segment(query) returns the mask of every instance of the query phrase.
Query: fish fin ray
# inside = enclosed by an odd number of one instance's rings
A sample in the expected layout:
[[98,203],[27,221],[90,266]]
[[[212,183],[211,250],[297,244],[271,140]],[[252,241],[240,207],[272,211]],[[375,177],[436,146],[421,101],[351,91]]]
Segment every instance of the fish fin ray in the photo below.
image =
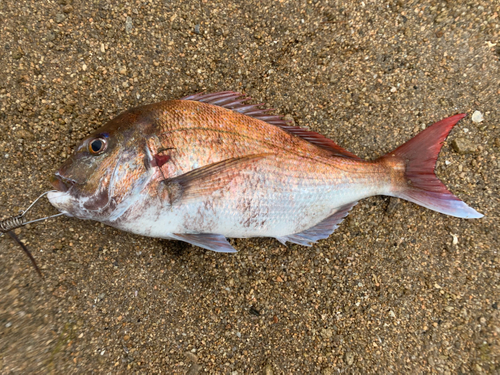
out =
[[274,109],[267,109],[259,108],[264,104],[246,104],[247,101],[252,99],[241,93],[229,91],[222,92],[207,94],[201,93],[188,96],[181,99],[182,100],[192,100],[214,105],[228,109],[277,126],[283,125],[282,126],[290,125],[280,115],[271,115],[268,113]]
[[277,237],[277,240],[284,244],[287,242],[291,242],[297,244],[305,246],[312,246],[312,244],[319,240],[328,238],[335,230],[343,220],[347,216],[349,212],[358,202],[353,202],[341,207],[334,213],[316,225],[304,231],[286,236]]
[[221,189],[228,184],[241,172],[249,168],[256,162],[271,154],[267,153],[263,153],[228,159],[198,168],[184,174],[171,178],[162,181],[164,187],[167,189],[171,204],[180,201],[184,202],[209,195],[214,192]]
[[287,246],[286,243],[286,239],[283,237],[275,237],[275,239],[279,241],[279,242],[285,246]]
[[235,253],[237,252],[229,243],[225,237],[219,234],[203,233],[196,234],[172,234],[170,237],[177,240],[183,241],[202,248],[217,252],[230,253]]
[[335,156],[345,157],[356,160],[362,160],[362,159],[338,145],[330,139],[318,133],[304,129],[300,127],[288,125],[276,125],[289,133],[301,138],[319,147],[329,151]]
[[395,191],[392,195],[412,202],[441,213],[462,218],[479,218],[484,216],[467,205],[449,191],[446,187],[437,177],[434,172],[435,164],[444,141],[457,122],[466,116],[466,114],[458,114],[442,120],[432,125],[404,144],[378,160],[382,162],[396,158],[405,161],[405,166],[403,186],[397,186]]
[[343,148],[330,139],[318,133],[299,127],[290,125],[282,116],[268,114],[274,109],[265,109],[259,108],[264,104],[246,104],[251,98],[237,92],[227,91],[208,94],[201,93],[188,96],[180,100],[191,100],[219,106],[228,109],[232,110],[256,119],[263,121],[280,128],[289,133],[305,140],[321,148],[328,150],[335,156],[339,156],[357,160],[361,160],[359,157]]

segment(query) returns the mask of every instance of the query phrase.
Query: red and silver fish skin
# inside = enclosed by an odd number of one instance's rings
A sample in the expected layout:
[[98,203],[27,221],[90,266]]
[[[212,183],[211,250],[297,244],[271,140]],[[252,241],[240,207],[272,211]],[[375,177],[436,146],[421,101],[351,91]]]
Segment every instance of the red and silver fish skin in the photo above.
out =
[[[327,172],[339,172],[336,167],[327,165],[315,166],[311,160],[297,157],[289,158],[274,154],[257,154],[254,159],[238,163],[237,167],[244,170],[235,170],[217,177],[218,181],[206,189],[211,192],[202,197],[195,191],[192,197],[183,197],[181,192],[176,192],[177,186],[170,187],[161,182],[162,176],[155,176],[158,180],[152,181],[138,203],[116,220],[116,224],[110,224],[124,230],[154,237],[170,237],[169,233],[217,233],[229,237],[279,237],[301,232],[315,225],[335,212],[338,208],[362,198],[390,191],[389,179],[385,184],[377,178],[384,172],[376,165],[371,174],[365,173],[354,178],[344,173],[338,173],[336,178],[328,177]],[[299,172],[299,165],[310,173]],[[369,182],[378,179],[376,184]],[[158,204],[151,204],[157,200]]]
[[[85,139],[59,171],[54,185],[61,191],[48,194],[50,202],[62,212],[79,218],[97,220],[123,230],[146,236],[179,239],[216,251],[232,251],[224,237],[275,237],[284,242],[289,241],[307,245],[330,234],[359,199],[375,195],[399,196],[445,213],[474,217],[479,214],[461,202],[452,201],[454,212],[447,208],[437,208],[423,202],[447,190],[437,183],[428,184],[433,191],[430,198],[422,198],[416,189],[409,198],[403,195],[411,184],[407,175],[408,161],[403,156],[409,150],[398,151],[372,162],[362,160],[318,134],[288,126],[276,116],[270,116],[256,107],[243,105],[239,93],[223,93],[208,95],[196,95],[186,100],[173,100],[141,107],[125,112]],[[108,148],[102,155],[93,156],[88,152],[89,142],[105,135],[109,139]],[[419,181],[420,172],[416,171],[414,181]],[[453,125],[443,124],[448,127],[444,138]],[[420,162],[427,167],[429,160]]]
[[[146,150],[144,138],[132,129],[129,124],[142,125],[141,120],[133,113],[124,113],[93,133],[76,146],[74,153],[60,168],[56,173],[52,181],[58,192],[52,192],[48,194],[49,199],[54,206],[67,215],[83,219],[90,219],[105,222],[114,213],[127,208],[135,198],[135,194],[143,189],[143,186],[153,172],[148,170],[145,165],[140,159],[146,157]],[[89,142],[96,138],[108,138],[108,147],[105,154],[95,156],[89,153]]]

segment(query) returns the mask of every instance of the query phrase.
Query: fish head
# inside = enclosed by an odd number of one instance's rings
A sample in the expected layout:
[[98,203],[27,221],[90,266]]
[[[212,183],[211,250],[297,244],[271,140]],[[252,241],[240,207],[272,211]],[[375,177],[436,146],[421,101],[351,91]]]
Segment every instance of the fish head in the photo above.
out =
[[123,211],[124,207],[130,204],[131,198],[144,186],[149,175],[146,161],[148,157],[145,138],[152,121],[140,110],[136,109],[125,112],[88,136],[77,144],[72,155],[62,164],[53,177],[51,183],[56,190],[49,193],[48,198],[52,205],[64,214],[82,219],[89,219],[101,221],[107,221],[116,214],[117,209]]

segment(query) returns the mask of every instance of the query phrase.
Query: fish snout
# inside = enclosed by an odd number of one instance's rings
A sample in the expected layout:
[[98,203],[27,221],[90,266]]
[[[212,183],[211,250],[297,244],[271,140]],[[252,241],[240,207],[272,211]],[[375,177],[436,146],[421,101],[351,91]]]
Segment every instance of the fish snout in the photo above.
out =
[[57,171],[53,177],[52,175],[51,182],[52,186],[57,190],[61,192],[66,192],[77,182],[74,180],[63,176],[58,172]]

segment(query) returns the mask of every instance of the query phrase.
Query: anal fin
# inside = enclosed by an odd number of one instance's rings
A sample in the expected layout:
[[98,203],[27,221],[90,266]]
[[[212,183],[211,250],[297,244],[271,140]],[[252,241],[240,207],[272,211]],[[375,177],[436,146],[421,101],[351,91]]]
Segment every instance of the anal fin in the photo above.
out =
[[201,247],[216,252],[233,253],[237,252],[229,243],[225,237],[219,234],[200,233],[198,234],[176,234],[170,235],[171,238],[189,243],[195,246]]
[[275,238],[283,244],[289,242],[305,246],[312,246],[312,244],[319,240],[328,238],[348,214],[349,212],[358,202],[353,202],[341,207],[333,214],[314,226],[302,232]]

